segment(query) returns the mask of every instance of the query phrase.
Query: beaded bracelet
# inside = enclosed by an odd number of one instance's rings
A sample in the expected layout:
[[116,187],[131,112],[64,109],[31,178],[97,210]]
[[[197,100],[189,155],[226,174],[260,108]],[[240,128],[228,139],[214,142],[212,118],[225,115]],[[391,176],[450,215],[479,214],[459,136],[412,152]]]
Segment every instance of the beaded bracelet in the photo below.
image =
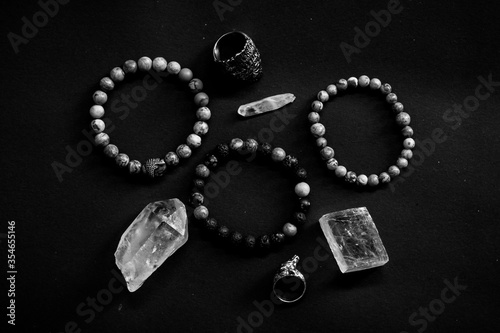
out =
[[[204,88],[202,81],[193,77],[192,71],[188,68],[182,68],[178,62],[172,61],[168,62],[162,57],[158,57],[152,60],[148,57],[141,57],[138,61],[130,60],[125,61],[122,67],[116,67],[111,70],[109,77],[103,77],[100,81],[99,85],[102,90],[97,90],[93,95],[93,100],[95,104],[90,109],[90,114],[94,119],[91,123],[91,127],[96,134],[95,139],[96,145],[103,147],[105,155],[114,159],[117,165],[122,168],[128,168],[129,174],[145,174],[151,177],[158,177],[164,175],[168,167],[174,167],[179,164],[180,159],[185,159],[191,156],[192,149],[200,147],[202,141],[201,136],[205,135],[208,131],[208,125],[206,122],[211,118],[211,112],[207,105],[209,101],[207,94],[200,91]],[[108,134],[104,132],[105,128],[105,122],[99,118],[102,118],[105,112],[103,106],[106,102],[108,98],[107,93],[115,88],[115,84],[122,82],[125,78],[125,74],[140,72],[146,73],[152,69],[157,72],[164,72],[165,70],[170,74],[177,75],[180,81],[188,84],[189,89],[195,94],[194,99],[195,105],[199,107],[196,112],[196,116],[198,120],[193,127],[193,133],[188,136],[185,144],[180,144],[177,148],[175,152],[171,151],[166,154],[164,158],[151,158],[142,163],[137,160],[131,160],[127,154],[121,153],[116,145],[110,143],[110,138]]]
[[[316,139],[316,145],[321,148],[320,153],[322,159],[326,161],[326,165],[329,170],[334,171],[336,176],[340,178],[344,178],[347,183],[355,183],[361,186],[367,185],[374,186],[390,182],[392,177],[398,176],[403,168],[408,167],[408,160],[412,158],[413,154],[412,150],[415,146],[415,141],[411,138],[413,135],[413,129],[409,126],[411,119],[408,113],[404,112],[404,107],[402,103],[398,102],[397,96],[392,92],[392,88],[388,83],[382,84],[380,80],[376,78],[370,79],[367,75],[363,75],[358,78],[352,77],[346,80],[341,78],[336,84],[327,85],[326,90],[321,90],[317,95],[317,99],[311,105],[312,112],[309,113],[308,120],[312,124],[310,128],[311,132]],[[368,87],[373,90],[377,90],[381,92],[388,104],[392,105],[392,109],[396,115],[396,123],[402,127],[401,133],[405,138],[403,142],[403,149],[395,164],[390,166],[386,172],[383,172],[378,175],[372,174],[369,176],[362,174],[357,175],[354,171],[348,171],[345,166],[339,165],[338,161],[334,158],[334,152],[333,148],[327,145],[327,141],[324,137],[326,130],[324,125],[320,123],[320,117],[319,112],[323,110],[324,103],[341,92],[347,91],[349,89],[366,88]]]
[[[291,155],[287,155],[284,149],[278,147],[274,148],[268,143],[259,143],[255,140],[250,138],[244,141],[238,138],[234,138],[227,144],[224,143],[217,145],[214,151],[208,154],[203,162],[196,167],[195,172],[194,189],[189,202],[195,207],[194,212],[195,219],[201,221],[206,229],[211,232],[215,232],[220,239],[227,240],[236,247],[243,246],[248,249],[266,250],[279,247],[284,243],[286,237],[292,237],[296,235],[298,226],[304,225],[307,221],[306,214],[312,204],[308,198],[310,191],[309,185],[304,181],[307,177],[307,173],[305,169],[299,166],[298,159]],[[281,164],[286,171],[293,174],[298,181],[295,187],[295,193],[298,198],[296,210],[292,217],[291,221],[284,224],[283,229],[270,235],[266,234],[255,237],[254,235],[244,235],[237,231],[232,231],[226,226],[218,223],[216,219],[209,216],[208,208],[204,205],[204,197],[202,193],[206,180],[214,169],[222,163],[227,162],[229,158],[256,153],[259,158]]]

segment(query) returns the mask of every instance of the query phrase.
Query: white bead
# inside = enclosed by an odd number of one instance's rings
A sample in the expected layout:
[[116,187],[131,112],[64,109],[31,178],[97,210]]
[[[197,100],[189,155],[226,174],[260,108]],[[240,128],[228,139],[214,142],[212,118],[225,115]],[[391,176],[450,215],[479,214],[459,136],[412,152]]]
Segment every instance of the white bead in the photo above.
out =
[[167,67],[167,61],[162,57],[155,57],[152,64],[153,69],[157,72],[161,72],[165,70]]
[[283,227],[283,232],[286,236],[291,237],[295,236],[297,232],[297,230],[296,226],[290,223],[286,223]]
[[318,123],[320,121],[320,117],[319,113],[313,111],[308,114],[308,119],[310,123],[315,124],[313,123]]
[[355,77],[350,77],[347,79],[348,87],[353,88],[357,88],[358,86],[358,79]]
[[94,139],[95,140],[95,144],[99,146],[103,146],[103,147],[109,144],[110,140],[109,136],[105,133],[102,132],[97,134]]
[[140,58],[137,63],[138,69],[141,71],[148,71],[151,69],[152,65],[152,60],[148,57],[144,56]]
[[203,121],[197,121],[193,127],[193,132],[198,135],[202,136],[206,134],[208,132],[209,128],[208,124]]
[[285,160],[286,154],[285,150],[279,147],[277,147],[272,150],[272,152],[271,157],[273,161],[278,162]]
[[110,78],[115,82],[120,82],[124,80],[125,76],[125,74],[122,68],[118,67],[114,67],[110,72]]
[[359,87],[364,88],[370,85],[370,80],[368,76],[364,75],[363,75],[358,78],[358,83]]
[[313,136],[317,138],[322,136],[325,134],[326,130],[323,124],[319,123],[316,123],[311,126],[310,130],[313,135]]
[[381,85],[381,81],[377,78],[372,78],[370,81],[370,85],[369,85],[371,89],[376,90],[380,89]]
[[103,132],[105,128],[105,122],[100,119],[94,119],[91,123],[91,127],[96,134]]
[[98,119],[96,118],[101,118],[104,114],[105,113],[104,108],[100,105],[94,105],[90,108],[89,112],[91,116],[92,117]]
[[340,178],[344,178],[347,173],[347,169],[344,166],[340,165],[335,169],[335,175]]
[[375,174],[371,174],[368,178],[368,185],[371,186],[375,186],[379,184],[379,180],[377,175]]
[[328,101],[329,99],[329,94],[324,90],[322,90],[318,92],[317,97],[318,100],[323,103]]
[[197,148],[201,146],[201,137],[196,134],[190,134],[187,138],[186,142],[189,147],[192,148]]
[[102,105],[105,104],[108,98],[106,93],[100,90],[97,90],[93,95],[93,99],[94,103],[98,105]]
[[316,112],[318,112],[322,111],[323,107],[323,103],[317,100],[315,101],[311,104],[311,109]]
[[181,70],[181,66],[178,62],[174,61],[169,61],[167,65],[167,72],[171,74],[177,75],[180,71]]
[[205,106],[198,108],[196,112],[196,117],[199,119],[197,120],[205,121],[209,120],[211,117],[211,112],[209,108]]
[[334,96],[337,95],[337,89],[336,85],[332,84],[331,84],[326,87],[326,91],[330,96]]
[[415,143],[414,139],[410,138],[406,138],[403,142],[403,145],[405,149],[413,149],[415,147]]
[[367,185],[368,181],[368,177],[366,175],[362,174],[361,174],[357,176],[356,184],[362,186]]
[[307,183],[303,182],[301,182],[297,184],[296,183],[295,190],[296,195],[302,198],[308,196],[310,192],[310,187]]

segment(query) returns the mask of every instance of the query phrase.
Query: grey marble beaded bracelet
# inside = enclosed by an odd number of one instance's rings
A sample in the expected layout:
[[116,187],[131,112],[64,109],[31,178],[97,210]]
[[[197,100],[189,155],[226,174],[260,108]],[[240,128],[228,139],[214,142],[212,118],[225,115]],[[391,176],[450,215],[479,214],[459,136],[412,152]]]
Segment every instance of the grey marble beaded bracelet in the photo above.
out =
[[[320,149],[321,158],[326,161],[326,167],[330,170],[334,172],[337,177],[344,178],[346,182],[363,186],[367,185],[374,186],[390,182],[392,177],[398,176],[403,168],[408,166],[408,160],[412,158],[413,154],[412,150],[415,146],[415,141],[411,138],[413,135],[413,129],[409,126],[411,119],[409,114],[405,112],[403,104],[399,102],[397,96],[392,92],[392,88],[388,83],[382,84],[380,80],[376,78],[370,79],[367,75],[363,75],[358,78],[352,77],[346,79],[341,79],[335,84],[328,85],[325,90],[321,90],[317,95],[317,99],[311,105],[312,112],[308,113],[308,120],[312,124],[310,128],[312,134],[316,139],[316,144]],[[388,104],[392,105],[392,109],[396,115],[396,123],[402,127],[401,133],[405,138],[403,142],[403,149],[395,164],[390,166],[387,171],[382,172],[378,175],[372,174],[368,176],[364,174],[357,174],[353,171],[348,171],[346,167],[341,165],[334,157],[334,149],[328,145],[327,141],[324,137],[326,131],[325,127],[320,121],[320,113],[323,109],[324,103],[335,96],[340,92],[358,88],[363,89],[367,88],[381,92]]]
[[[211,117],[211,112],[207,105],[209,101],[208,95],[202,91],[203,85],[201,80],[193,77],[192,71],[188,68],[182,68],[178,62],[174,61],[167,62],[163,57],[150,58],[145,56],[136,61],[127,59],[122,67],[116,67],[111,70],[109,76],[102,78],[99,83],[100,89],[93,94],[94,105],[90,108],[90,114],[93,119],[90,126],[96,134],[95,139],[95,144],[104,148],[104,155],[114,159],[119,168],[127,168],[130,174],[145,174],[152,178],[164,175],[168,167],[174,167],[179,164],[180,159],[185,159],[191,156],[192,150],[199,147],[202,141],[201,137],[209,131],[207,122]],[[105,113],[103,106],[108,100],[107,92],[113,90],[117,84],[125,80],[125,75],[140,72],[146,73],[150,71],[161,72],[166,71],[170,74],[177,75],[180,81],[188,84],[189,89],[194,93],[194,104],[199,107],[196,112],[197,121],[193,128],[193,133],[188,136],[185,144],[180,144],[174,152],[170,151],[162,158],[151,158],[142,163],[137,160],[131,160],[127,154],[120,152],[117,146],[110,143],[110,137],[105,131],[105,122],[101,119]]]

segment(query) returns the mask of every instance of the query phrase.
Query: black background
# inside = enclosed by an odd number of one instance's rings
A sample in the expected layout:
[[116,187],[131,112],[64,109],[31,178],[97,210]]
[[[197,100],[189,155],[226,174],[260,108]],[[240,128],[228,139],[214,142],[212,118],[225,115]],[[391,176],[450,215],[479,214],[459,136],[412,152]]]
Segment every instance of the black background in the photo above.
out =
[[[479,90],[490,95],[474,110],[447,122],[443,117],[448,109],[474,95],[480,77],[500,81],[498,26],[500,9],[497,1],[401,1],[402,11],[347,60],[339,46],[343,42],[354,45],[355,27],[362,29],[375,18],[369,12],[387,9],[388,1],[242,1],[235,1],[220,16],[211,1],[72,1],[59,7],[59,11],[15,52],[7,36],[10,31],[21,36],[24,16],[30,21],[41,8],[35,1],[2,1],[2,96],[0,106],[2,112],[1,233],[7,233],[7,221],[16,221],[16,331],[63,332],[68,322],[83,332],[202,332],[236,332],[242,320],[251,324],[241,332],[395,332],[496,331],[499,327],[498,178],[498,139],[500,87]],[[294,242],[264,257],[245,257],[219,246],[203,235],[203,230],[191,221],[189,241],[144,283],[137,292],[120,291],[94,316],[77,314],[77,307],[106,290],[116,268],[113,254],[123,231],[149,202],[176,197],[187,203],[194,167],[213,146],[234,137],[259,136],[277,113],[250,119],[237,118],[238,105],[286,91],[296,94],[296,101],[281,111],[291,115],[283,129],[273,132],[272,143],[297,156],[308,169],[313,203],[308,226],[300,230]],[[95,148],[59,180],[52,166],[54,162],[66,164],[67,148],[74,149],[87,138],[83,135],[91,119],[88,113],[99,79],[128,59],[137,59],[144,55],[178,61],[204,80],[213,116],[204,143],[187,162],[157,182],[137,182],[118,170]],[[411,167],[394,186],[371,191],[352,188],[328,174],[314,147],[306,116],[316,93],[337,79],[364,74],[390,83],[412,118],[412,125],[421,144]],[[324,237],[317,221],[324,213],[366,205],[376,224],[391,260],[384,267],[343,276],[331,254],[326,261],[308,260],[308,288],[303,300],[292,305],[260,308],[255,304],[268,304],[273,275],[279,264],[296,254],[304,259],[312,256]],[[381,100],[365,94],[343,96],[327,104],[321,118],[338,159],[351,169],[368,174],[380,172],[393,163],[402,146],[390,111]],[[115,126],[111,139],[123,151],[140,160],[163,155],[185,140],[196,118],[190,94],[167,79],[124,119],[111,112],[107,114]],[[244,162],[242,172],[208,204],[212,214],[229,226],[247,232],[273,232],[283,224],[293,209],[293,182],[272,169]],[[235,28],[251,35],[262,55],[265,76],[258,82],[242,88],[223,83],[212,69],[211,49],[218,36]],[[439,309],[442,290],[455,279],[466,288],[450,303]],[[122,85],[109,96],[112,101],[142,83],[139,79]],[[419,313],[410,321],[413,313],[432,305],[443,312],[426,320]],[[7,238],[1,237],[2,267],[6,270]],[[429,145],[434,131],[444,131],[445,141]],[[6,313],[8,287],[2,277],[2,307]]]

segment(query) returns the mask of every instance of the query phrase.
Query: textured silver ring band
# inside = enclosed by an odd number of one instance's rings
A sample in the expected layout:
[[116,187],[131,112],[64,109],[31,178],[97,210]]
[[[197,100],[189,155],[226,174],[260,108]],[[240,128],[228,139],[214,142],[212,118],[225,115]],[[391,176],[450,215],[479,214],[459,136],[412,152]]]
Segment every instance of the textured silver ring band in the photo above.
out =
[[306,290],[306,282],[303,274],[295,267],[300,259],[296,254],[292,259],[286,262],[282,263],[280,269],[274,278],[273,289],[274,295],[281,301],[285,303],[291,303],[301,299]]

